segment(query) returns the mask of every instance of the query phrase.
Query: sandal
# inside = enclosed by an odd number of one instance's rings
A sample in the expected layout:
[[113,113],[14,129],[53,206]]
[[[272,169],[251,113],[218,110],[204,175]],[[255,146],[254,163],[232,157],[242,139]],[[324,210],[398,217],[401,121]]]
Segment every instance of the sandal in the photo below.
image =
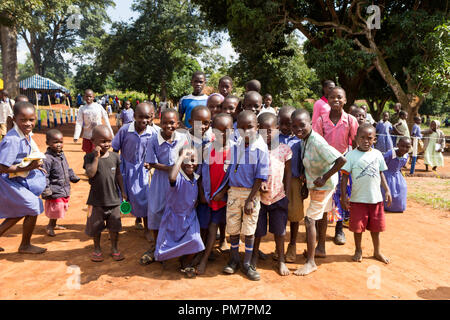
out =
[[56,225],[54,228],[54,230],[66,230],[68,229],[60,225]]
[[189,278],[195,278],[196,276],[196,272],[195,268],[191,267],[185,267],[183,272],[184,272],[186,277]]
[[104,261],[103,255],[102,252],[96,253],[98,252],[92,252],[91,257],[91,261],[96,262],[100,262]]
[[147,265],[155,261],[154,255],[154,251],[152,250],[148,250],[148,251],[144,253],[142,257],[140,259],[140,264],[143,265]]
[[55,237],[56,235],[54,231],[55,230],[48,227],[46,227],[46,233],[48,236]]
[[112,256],[113,260],[118,261],[124,260],[126,258],[119,252],[115,253],[111,253],[111,258]]

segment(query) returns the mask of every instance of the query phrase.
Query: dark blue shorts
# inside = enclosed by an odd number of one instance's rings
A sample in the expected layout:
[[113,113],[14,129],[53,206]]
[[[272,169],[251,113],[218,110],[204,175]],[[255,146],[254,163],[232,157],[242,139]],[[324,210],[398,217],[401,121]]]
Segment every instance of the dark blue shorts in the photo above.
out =
[[211,214],[211,210],[208,204],[199,203],[196,208],[197,216],[200,226],[201,229],[208,229],[209,224],[210,222]]
[[226,224],[226,206],[224,206],[224,207],[216,211],[215,210],[211,210],[211,223],[214,223],[218,225],[221,224]]
[[264,237],[267,233],[267,220],[269,216],[269,232],[274,234],[276,236],[280,236],[285,235],[286,231],[286,226],[288,218],[288,201],[287,197],[286,197],[270,205],[265,205],[261,202],[261,207],[258,219],[257,226],[255,233],[255,237]]

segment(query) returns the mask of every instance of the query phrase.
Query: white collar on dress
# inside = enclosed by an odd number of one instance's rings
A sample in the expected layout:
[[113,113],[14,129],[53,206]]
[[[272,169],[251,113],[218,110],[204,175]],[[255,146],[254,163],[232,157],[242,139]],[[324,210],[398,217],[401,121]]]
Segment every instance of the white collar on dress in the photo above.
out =
[[[167,141],[163,138],[161,134],[162,130],[158,130],[158,136],[157,134],[158,144],[160,145],[162,144]],[[173,141],[175,141],[179,140],[181,134],[176,131],[175,131],[173,135]]]
[[[180,172],[183,177],[187,180],[192,182],[192,181],[181,168],[180,171]],[[200,176],[200,175],[195,172],[193,174],[194,177],[194,181],[198,180]]]
[[[264,141],[262,137],[258,134],[257,138],[254,142],[249,145],[251,151],[256,151],[254,150],[258,149],[262,151],[266,151],[267,150],[267,146]],[[236,142],[237,145],[242,145],[240,144],[245,143],[245,140],[239,134],[239,137]]]
[[[26,139],[25,135],[24,134],[20,129],[16,123],[14,121],[13,123],[13,127],[18,134],[21,139]],[[31,131],[29,135],[31,137],[33,134]]]

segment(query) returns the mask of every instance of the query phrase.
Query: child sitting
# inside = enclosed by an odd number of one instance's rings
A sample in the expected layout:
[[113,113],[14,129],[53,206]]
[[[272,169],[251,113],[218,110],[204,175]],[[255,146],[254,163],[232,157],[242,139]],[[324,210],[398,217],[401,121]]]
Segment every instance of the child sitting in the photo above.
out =
[[401,172],[402,167],[406,165],[408,157],[408,152],[411,147],[411,140],[407,137],[401,137],[397,143],[397,148],[390,150],[384,154],[384,159],[387,166],[387,170],[383,172],[392,197],[392,204],[388,207],[385,203],[384,209],[385,211],[394,212],[402,212],[406,210],[407,198],[407,186],[406,181]]
[[87,202],[89,206],[85,233],[94,239],[94,250],[91,255],[91,260],[95,262],[100,262],[104,260],[100,245],[101,233],[104,229],[108,229],[111,242],[111,255],[114,260],[119,261],[125,258],[118,249],[118,237],[122,227],[119,207],[121,203],[117,188],[118,185],[124,200],[128,200],[124,189],[122,176],[120,172],[120,162],[119,155],[113,152],[108,151],[111,146],[112,136],[109,128],[103,125],[100,125],[95,127],[92,133],[92,140],[95,146],[94,152],[87,154],[84,158],[84,168],[89,179],[90,190]]
[[66,228],[56,225],[57,219],[63,219],[68,209],[68,203],[70,196],[70,183],[77,183],[80,179],[69,166],[63,150],[63,135],[58,129],[52,129],[46,132],[46,143],[48,147],[44,161],[44,168],[46,172],[47,186],[42,194],[42,198],[45,199],[45,215],[50,219],[46,229],[47,234],[52,237],[55,236],[55,229],[63,230]]
[[234,274],[240,264],[239,249],[240,233],[245,234],[245,252],[242,270],[250,280],[260,280],[260,275],[251,264],[251,260],[253,252],[254,236],[258,219],[260,206],[260,199],[259,192],[262,182],[267,180],[268,176],[269,163],[267,146],[258,134],[257,127],[258,129],[256,114],[248,110],[240,113],[238,117],[238,127],[240,136],[236,144],[232,149],[231,159],[232,163],[230,168],[228,197],[227,208],[227,231],[230,235],[231,249],[230,260],[223,270],[224,273],[230,274]]
[[[370,230],[374,247],[374,257],[379,260],[387,264],[390,261],[380,252],[380,244],[379,233],[385,230],[385,220],[383,206],[383,198],[380,187],[380,182],[385,191],[385,197],[388,207],[391,203],[391,195],[383,173],[387,168],[382,155],[378,150],[371,148],[375,140],[376,135],[374,127],[369,124],[363,124],[358,128],[357,135],[357,148],[349,152],[346,156],[347,161],[342,170],[343,175],[341,187],[341,204],[345,210],[350,210],[350,216],[349,227],[350,231],[354,232],[355,247],[355,253],[352,259],[358,262],[362,262],[362,249],[361,245],[362,235],[366,228]],[[353,179],[351,194],[350,203],[344,191],[347,183],[349,174],[351,174]]]
[[198,195],[198,190],[197,181],[199,177],[195,172],[197,168],[196,156],[196,152],[189,147],[181,149],[180,155],[176,162],[170,169],[168,175],[169,187],[168,191],[165,195],[168,199],[164,211],[159,229],[154,256],[157,261],[163,261],[181,256],[181,271],[185,273],[186,277],[191,278],[195,277],[196,273],[192,261],[195,254],[205,249],[204,245],[200,235],[200,229],[195,210],[195,206]]
[[278,273],[283,276],[289,275],[289,271],[285,264],[284,253],[284,239],[286,231],[286,225],[288,217],[288,198],[291,175],[291,166],[292,150],[285,144],[279,144],[278,139],[278,131],[277,116],[268,112],[258,116],[259,129],[259,133],[265,141],[269,149],[269,173],[268,180],[262,183],[261,188],[261,206],[255,236],[253,255],[251,263],[256,270],[259,255],[258,252],[261,240],[267,233],[267,221],[269,218],[269,232],[274,233],[278,262]]

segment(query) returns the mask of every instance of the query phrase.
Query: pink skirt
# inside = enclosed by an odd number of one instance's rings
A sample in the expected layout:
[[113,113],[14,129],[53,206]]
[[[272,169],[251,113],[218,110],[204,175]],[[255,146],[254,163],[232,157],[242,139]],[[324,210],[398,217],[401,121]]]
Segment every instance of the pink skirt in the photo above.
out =
[[64,218],[65,214],[69,207],[68,202],[70,197],[66,197],[68,198],[62,198],[46,200],[45,203],[45,215],[50,219],[59,219]]

